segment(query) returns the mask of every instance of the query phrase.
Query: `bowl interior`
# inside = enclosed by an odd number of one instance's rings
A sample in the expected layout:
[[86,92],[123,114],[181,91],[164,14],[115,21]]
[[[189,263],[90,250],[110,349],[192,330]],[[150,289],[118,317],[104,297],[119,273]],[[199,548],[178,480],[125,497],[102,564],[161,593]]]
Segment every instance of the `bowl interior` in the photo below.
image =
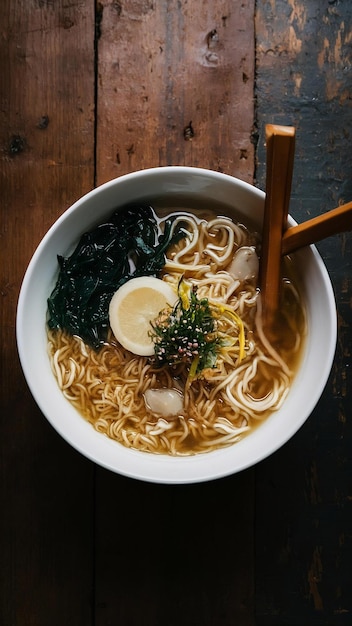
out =
[[17,341],[20,360],[29,388],[40,409],[59,434],[86,457],[106,468],[123,475],[143,480],[162,483],[191,483],[219,478],[242,470],[260,461],[275,451],[291,438],[309,416],[319,399],[331,370],[336,344],[336,316],[334,294],[325,265],[314,246],[297,251],[294,255],[296,268],[302,278],[302,288],[307,310],[308,333],[301,365],[284,405],[251,434],[231,447],[192,457],[175,458],[130,450],[98,433],[77,412],[63,396],[50,369],[45,328],[47,299],[55,283],[57,274],[57,254],[67,255],[71,252],[81,234],[103,220],[117,208],[134,201],[190,208],[214,205],[232,208],[243,222],[261,228],[264,204],[264,193],[250,185],[230,176],[202,169],[182,167],[163,167],[132,173],[109,182],[94,190],[79,200],[58,219],[43,239],[34,254],[25,275],[19,297],[17,315]]

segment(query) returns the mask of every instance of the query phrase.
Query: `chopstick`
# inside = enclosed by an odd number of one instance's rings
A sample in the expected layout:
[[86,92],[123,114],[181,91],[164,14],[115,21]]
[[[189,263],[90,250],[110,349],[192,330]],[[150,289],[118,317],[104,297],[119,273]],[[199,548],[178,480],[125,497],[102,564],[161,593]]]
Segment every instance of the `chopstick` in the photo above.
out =
[[283,235],[282,242],[282,255],[287,255],[302,247],[315,243],[329,236],[352,230],[352,202],[348,202],[321,215],[294,226],[288,228]]
[[264,329],[265,327],[268,331],[273,324],[279,308],[280,288],[280,274],[282,250],[282,240],[284,231],[287,227],[288,210],[290,197],[293,168],[295,141],[295,131],[294,127],[266,124],[266,193],[262,237],[262,253],[260,263],[260,273],[259,282],[261,297]]

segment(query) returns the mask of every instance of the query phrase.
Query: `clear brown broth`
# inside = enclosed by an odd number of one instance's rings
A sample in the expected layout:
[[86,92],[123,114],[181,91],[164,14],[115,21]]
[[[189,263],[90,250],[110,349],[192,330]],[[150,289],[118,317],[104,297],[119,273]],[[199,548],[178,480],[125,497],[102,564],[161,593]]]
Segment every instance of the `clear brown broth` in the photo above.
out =
[[[298,301],[285,290],[280,305],[280,311],[275,328],[275,335],[272,339],[272,344],[291,370],[293,379],[300,363],[304,346],[304,339],[306,332],[306,319],[302,295]],[[176,211],[181,213],[192,212],[200,219],[208,219],[217,215],[225,215],[237,222],[235,213],[224,205],[217,206],[215,211],[213,205],[203,207],[201,211],[194,207],[187,205],[187,208],[183,208],[182,198],[179,198],[174,207],[165,208],[165,204],[159,199],[153,199],[153,205],[157,214],[160,218]],[[186,373],[181,371],[174,373],[167,372],[160,370],[156,375],[156,387],[171,387],[178,388],[184,384]],[[188,435],[182,440],[176,452],[178,454],[193,454],[206,451],[199,444],[195,429],[190,428]],[[301,286],[292,260],[288,257],[282,261],[282,277],[295,285],[297,291],[301,294]],[[109,376],[109,362],[117,375],[119,367],[114,361],[115,345],[114,338],[110,345],[106,346],[106,354],[102,371],[97,370],[96,376]],[[265,395],[270,381],[270,371],[265,372],[265,367],[262,373],[252,384],[251,389],[253,396]],[[92,414],[90,403],[85,399],[83,403],[74,402],[75,406],[84,417],[94,425],[96,421]],[[291,322],[302,338],[300,350],[294,350],[293,339],[294,335],[289,329]],[[145,407],[140,409],[139,419],[144,423],[155,424],[155,417],[146,415]],[[250,432],[265,420],[272,411],[262,413],[260,420],[252,420]],[[198,390],[202,387],[210,387],[209,382],[197,381],[194,384],[194,397],[197,398]],[[213,418],[216,413],[221,413],[224,407],[222,399],[218,398],[213,408]],[[125,420],[125,428],[136,428],[136,415]],[[189,411],[183,418],[191,424],[199,419],[196,415]],[[151,451],[157,453],[167,453],[162,444]],[[260,341],[255,328],[251,328],[250,332],[256,342]],[[130,359],[131,355],[127,354],[125,358]],[[99,356],[94,358],[99,361]]]

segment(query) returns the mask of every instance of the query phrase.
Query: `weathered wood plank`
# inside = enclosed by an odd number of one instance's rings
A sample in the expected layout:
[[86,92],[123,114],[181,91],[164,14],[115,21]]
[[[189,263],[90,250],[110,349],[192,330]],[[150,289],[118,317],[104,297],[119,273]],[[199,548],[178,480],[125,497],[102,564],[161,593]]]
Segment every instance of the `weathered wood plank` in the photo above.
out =
[[199,485],[179,486],[149,485],[123,478],[99,469],[97,481],[96,625],[114,624],[186,626],[229,626],[233,624],[254,626],[253,583],[253,517],[254,513],[253,482],[254,474],[251,470],[229,478]]
[[98,98],[97,167],[98,183],[133,170],[161,165],[189,165],[206,167],[232,174],[251,182],[253,178],[254,149],[251,140],[254,115],[253,87],[254,63],[253,15],[254,1],[236,3],[226,0],[210,3],[169,0],[165,2],[126,1],[122,2],[106,0],[98,4],[100,12],[100,36],[98,50]]
[[[309,624],[347,624],[351,621],[352,603],[351,569],[352,555],[351,531],[352,525],[351,509],[352,385],[350,371],[352,352],[352,266],[352,235],[347,234],[331,238],[318,245],[330,273],[335,290],[338,310],[339,338],[333,370],[324,394],[308,422],[285,448],[257,467],[256,522],[256,609],[258,626]],[[352,128],[351,71],[352,5],[332,0],[328,2],[295,0],[258,0],[256,19],[257,51],[257,104],[258,142],[257,185],[263,188],[265,181],[265,151],[263,135],[266,122],[292,124],[297,127],[295,164],[290,211],[299,222],[352,199],[351,132]]]
[[[351,374],[351,236],[336,237],[319,245],[335,285],[339,319],[339,342],[333,371],[324,395],[307,424],[286,447],[253,471],[208,485],[171,488],[134,482],[98,469],[96,521],[96,587],[93,607],[93,466],[65,444],[42,418],[26,387],[17,361],[14,331],[15,310],[19,287],[27,262],[44,232],[70,203],[94,185],[94,3],[41,0],[4,0],[0,7],[2,71],[0,77],[1,104],[0,133],[1,157],[1,422],[0,623],[22,625],[111,623],[249,625],[348,624],[351,612]],[[100,31],[98,54],[97,183],[134,169],[171,163],[212,167],[252,181],[254,150],[251,140],[253,113],[254,1],[237,3],[222,0],[205,7],[199,2],[105,1],[96,5]],[[351,7],[340,1],[256,0],[258,138],[256,183],[263,188],[265,177],[263,130],[266,122],[297,125],[297,152],[291,211],[299,221],[352,198],[350,143],[351,123]],[[256,555],[256,621],[253,594],[254,546]],[[257,517],[256,542],[253,546],[254,505]],[[254,474],[257,488],[254,503]]]
[[0,587],[0,623],[13,626],[59,624],[88,625],[91,616],[92,560],[92,489],[93,465],[83,459],[58,437],[44,419],[31,397],[20,370],[15,341],[15,311],[20,284],[27,264],[43,234],[68,205],[94,185],[94,8],[74,0],[70,3],[39,0],[3,0],[0,10],[2,67],[0,77],[1,105],[0,132],[1,158],[1,325],[1,458],[0,546],[1,560]]
[[[224,0],[214,3],[192,2],[147,2],[127,0],[123,2],[100,2],[100,35],[98,46],[97,182],[101,183],[111,178],[136,169],[169,164],[209,167],[253,181],[254,153],[252,141],[254,60],[253,2],[237,3]],[[212,484],[168,487],[134,482],[97,469],[96,570],[96,626],[115,622],[152,626],[156,624],[222,626],[238,623],[242,626],[253,626],[253,471]]]

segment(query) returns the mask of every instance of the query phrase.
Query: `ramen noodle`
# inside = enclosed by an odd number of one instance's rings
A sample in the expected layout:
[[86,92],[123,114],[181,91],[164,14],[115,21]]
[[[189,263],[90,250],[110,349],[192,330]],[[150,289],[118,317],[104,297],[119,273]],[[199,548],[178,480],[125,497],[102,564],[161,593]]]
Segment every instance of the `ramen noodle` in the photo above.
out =
[[[262,327],[261,302],[258,280],[260,241],[257,235],[228,217],[207,213],[202,217],[190,211],[173,211],[173,229],[181,222],[185,237],[167,250],[165,264],[160,277],[177,291],[182,283],[197,294],[197,299],[207,301],[214,316],[214,322],[219,343],[215,362],[190,380],[190,368],[181,362],[175,364],[159,363],[158,358],[136,356],[118,344],[110,329],[107,339],[99,350],[92,349],[78,336],[73,336],[63,330],[48,330],[48,344],[52,370],[65,397],[97,431],[125,446],[144,452],[177,456],[201,453],[231,445],[248,435],[255,427],[280,408],[288,394],[301,355],[305,332],[305,316],[302,302],[289,259],[285,261],[282,280],[281,309],[274,337],[267,338]],[[162,232],[167,214],[158,214],[159,226]]]

